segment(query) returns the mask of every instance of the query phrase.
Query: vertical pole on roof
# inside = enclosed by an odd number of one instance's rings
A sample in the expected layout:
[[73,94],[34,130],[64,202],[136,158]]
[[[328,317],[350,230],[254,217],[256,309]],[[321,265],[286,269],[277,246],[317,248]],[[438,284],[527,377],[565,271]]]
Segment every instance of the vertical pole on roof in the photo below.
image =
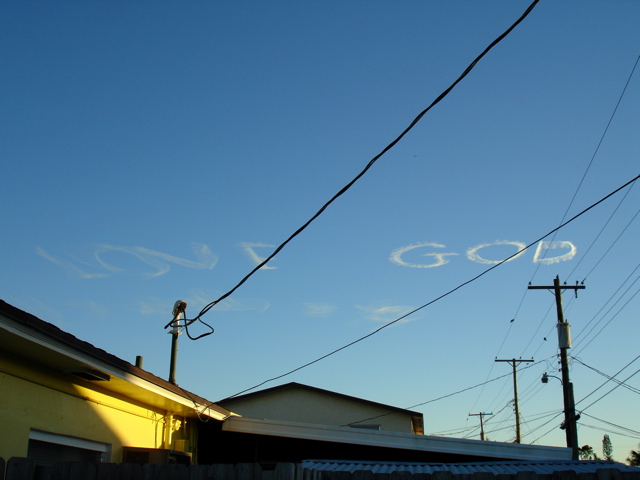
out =
[[172,335],[171,348],[170,363],[169,382],[176,385],[176,369],[178,349],[178,336],[181,334],[180,327],[179,313],[175,320],[172,328],[169,333]]
[[181,333],[177,326],[172,329],[171,333],[172,337],[171,350],[170,365],[169,382],[176,385],[176,368],[178,348],[178,337]]
[[[173,312],[174,319],[167,326],[171,325],[173,327],[169,333],[172,335],[171,352],[170,365],[169,382],[176,385],[176,368],[178,348],[178,337],[181,333],[180,329],[182,326],[186,326],[186,311],[187,303],[182,300],[177,300],[174,305]],[[184,322],[184,324],[181,323],[181,315]]]

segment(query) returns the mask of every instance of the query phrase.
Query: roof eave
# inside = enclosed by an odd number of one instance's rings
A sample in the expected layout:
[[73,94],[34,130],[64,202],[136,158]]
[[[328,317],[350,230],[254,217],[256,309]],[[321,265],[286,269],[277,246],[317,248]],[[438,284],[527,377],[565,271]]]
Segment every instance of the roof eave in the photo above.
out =
[[223,431],[329,442],[354,444],[390,448],[478,457],[517,460],[564,460],[571,459],[572,450],[568,448],[484,441],[467,439],[458,439],[381,431],[372,431],[351,429],[340,427],[258,419],[243,417],[230,417],[222,425]]

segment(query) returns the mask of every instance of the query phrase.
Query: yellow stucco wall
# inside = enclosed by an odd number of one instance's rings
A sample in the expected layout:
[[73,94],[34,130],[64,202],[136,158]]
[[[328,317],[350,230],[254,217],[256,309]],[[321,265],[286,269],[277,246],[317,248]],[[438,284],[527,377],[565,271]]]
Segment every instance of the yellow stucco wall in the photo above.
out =
[[340,426],[364,420],[363,424],[380,425],[380,430],[405,433],[413,433],[411,416],[400,412],[390,414],[389,409],[365,402],[361,402],[353,399],[302,388],[290,388],[244,399],[233,399],[227,402],[221,402],[222,405],[241,415],[246,417]]
[[163,448],[165,412],[155,410],[131,402],[126,399],[116,398],[90,385],[80,386],[71,381],[69,376],[63,372],[47,371],[45,367],[11,359],[0,353],[0,450],[0,457],[7,459],[11,457],[26,457],[30,433],[32,429],[99,442],[111,445],[111,462],[122,462],[122,446],[131,446],[151,448]]

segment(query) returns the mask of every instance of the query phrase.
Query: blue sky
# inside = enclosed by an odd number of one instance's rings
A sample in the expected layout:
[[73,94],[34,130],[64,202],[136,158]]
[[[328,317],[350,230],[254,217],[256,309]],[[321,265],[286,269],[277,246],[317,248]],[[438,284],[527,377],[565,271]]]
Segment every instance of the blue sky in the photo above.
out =
[[[530,2],[404,1],[255,2],[3,2],[0,152],[3,158],[1,279],[2,299],[131,362],[141,354],[149,371],[168,377],[170,337],[164,329],[176,299],[187,300],[189,318],[227,291],[317,211],[462,73],[466,66],[525,11]],[[441,296],[536,239],[638,175],[640,79],[632,70],[639,54],[640,3],[629,1],[539,2],[534,11],[395,147],[263,269],[203,317],[216,333],[195,342],[181,336],[177,377],[180,386],[216,401],[310,362]],[[638,375],[599,400],[615,385],[598,372],[624,380],[638,370],[638,283],[638,186],[620,192],[549,238],[463,288],[349,348],[267,386],[294,381],[401,407],[421,404],[427,433],[479,437],[477,412],[494,412],[485,427],[491,440],[514,441],[511,367],[494,359],[535,359],[519,376],[523,442],[563,446],[561,389],[554,379],[544,386],[539,380],[543,372],[558,375],[554,297],[544,290],[527,291],[527,284],[550,285],[556,275],[570,283],[585,280],[586,289],[563,300],[574,338],[571,373],[581,417],[578,440],[600,452],[603,433],[611,435],[615,458],[622,461],[639,442]],[[504,375],[484,386],[449,395]]]

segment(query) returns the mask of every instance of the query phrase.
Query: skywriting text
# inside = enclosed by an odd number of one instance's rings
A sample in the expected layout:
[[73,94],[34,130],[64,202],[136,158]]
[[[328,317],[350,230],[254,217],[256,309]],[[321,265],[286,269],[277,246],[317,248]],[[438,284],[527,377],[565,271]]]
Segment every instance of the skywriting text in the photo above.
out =
[[[391,262],[401,266],[413,268],[436,268],[451,262],[453,258],[460,255],[460,253],[448,251],[445,245],[433,242],[422,242],[394,249],[389,258]],[[507,257],[510,262],[526,254],[527,246],[524,242],[499,240],[493,242],[481,244],[468,248],[465,253],[467,259],[476,263],[492,265],[503,262]],[[547,265],[568,261],[574,258],[577,252],[575,245],[569,241],[555,241],[551,242],[541,241],[537,244],[533,257],[533,263],[539,263]],[[504,255],[505,247],[512,249],[508,254]],[[555,255],[556,251],[565,253]],[[549,256],[552,250],[555,256]],[[425,258],[424,262],[418,260]]]

